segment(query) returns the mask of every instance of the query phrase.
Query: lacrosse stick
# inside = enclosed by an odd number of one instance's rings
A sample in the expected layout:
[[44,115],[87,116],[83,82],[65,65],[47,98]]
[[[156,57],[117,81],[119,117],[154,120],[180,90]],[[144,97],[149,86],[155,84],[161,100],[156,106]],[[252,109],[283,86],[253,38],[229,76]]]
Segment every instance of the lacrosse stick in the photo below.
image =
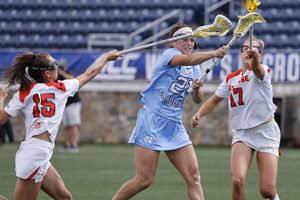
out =
[[[226,46],[227,51],[231,47],[233,43],[241,37],[243,37],[248,31],[255,23],[262,23],[265,21],[261,15],[253,12],[254,13],[248,13],[247,15],[243,16],[239,16],[238,24],[237,25],[233,32],[233,37],[230,41]],[[201,76],[197,82],[198,83],[202,81],[203,81],[206,76],[214,67],[220,60],[220,58],[216,58]],[[190,93],[194,90],[193,89],[191,86],[188,90],[189,94]]]
[[[246,0],[246,6],[249,13],[255,12],[257,10],[257,6],[261,5],[260,4],[259,0]],[[252,50],[253,44],[252,45],[253,37],[253,26],[252,26],[249,31],[249,42],[250,50]]]
[[216,36],[222,36],[226,34],[231,29],[233,25],[229,19],[222,15],[217,15],[215,18],[214,23],[210,25],[206,25],[198,27],[193,33],[180,36],[163,40],[145,45],[132,48],[118,52],[121,54],[124,54],[155,46],[171,42],[177,40],[190,37],[197,37]]

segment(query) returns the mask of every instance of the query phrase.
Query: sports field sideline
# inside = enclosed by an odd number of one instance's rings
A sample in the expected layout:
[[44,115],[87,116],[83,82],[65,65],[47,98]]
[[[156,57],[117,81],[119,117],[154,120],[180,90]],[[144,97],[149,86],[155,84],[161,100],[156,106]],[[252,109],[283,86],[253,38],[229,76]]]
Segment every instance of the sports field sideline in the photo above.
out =
[[[135,171],[133,158],[134,154],[134,148],[130,145],[112,145],[86,144],[80,146],[80,153],[62,153],[55,149],[54,154],[51,160],[57,170],[63,178],[67,187],[72,194],[75,200],[109,200],[125,181],[134,176]],[[230,154],[230,147],[206,147],[200,146],[195,148],[198,157],[202,183],[206,200],[231,200],[231,195]],[[161,155],[155,179],[152,185],[146,190],[140,193],[132,199],[151,200],[183,200],[187,199],[185,184],[182,178],[170,163],[163,152]],[[279,160],[278,177],[277,189],[281,200],[300,200],[300,149],[281,148],[282,155]],[[0,194],[12,200],[16,180],[14,166],[15,151],[17,151],[19,144],[5,144],[0,147]],[[252,165],[248,174],[246,185],[246,194],[248,200],[258,200],[262,199],[258,190],[258,185],[259,179],[255,159],[253,159]],[[50,199],[42,190],[38,199],[43,200]]]

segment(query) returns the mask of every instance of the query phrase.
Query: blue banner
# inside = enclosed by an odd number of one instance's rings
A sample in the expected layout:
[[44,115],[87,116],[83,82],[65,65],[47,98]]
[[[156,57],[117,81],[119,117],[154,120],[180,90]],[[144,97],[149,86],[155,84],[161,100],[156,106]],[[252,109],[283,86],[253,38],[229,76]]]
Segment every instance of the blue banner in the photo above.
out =
[[[148,52],[139,52],[126,54],[120,59],[114,62],[109,62],[97,76],[93,81],[121,81],[150,80],[153,70],[157,61],[160,57],[161,52],[154,52],[150,51]],[[300,53],[265,52],[261,63],[268,65],[271,69],[271,75],[273,82],[300,82]],[[68,69],[76,75],[83,73],[88,67],[101,58],[101,54],[95,53],[73,53],[63,52],[65,53],[57,52],[50,53],[55,59],[59,60],[63,58],[66,59],[68,65]],[[224,79],[226,74],[236,71],[242,63],[238,52],[230,53],[223,58],[219,63],[207,76],[205,82],[219,82]],[[14,57],[21,53],[15,52],[14,53],[8,52],[0,52],[0,64],[5,67],[11,67]],[[209,60],[201,65],[202,71],[206,69],[213,60]]]

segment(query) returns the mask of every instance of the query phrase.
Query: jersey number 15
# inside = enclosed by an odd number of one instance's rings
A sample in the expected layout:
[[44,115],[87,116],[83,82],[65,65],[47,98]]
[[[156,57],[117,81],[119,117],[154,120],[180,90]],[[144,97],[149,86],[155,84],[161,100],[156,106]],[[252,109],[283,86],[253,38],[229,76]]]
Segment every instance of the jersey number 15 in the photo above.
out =
[[[55,99],[55,95],[54,93],[50,93],[48,94],[40,94],[40,97],[39,94],[35,94],[33,97],[33,102],[34,100],[35,104],[33,108],[33,115],[36,119],[36,117],[40,117],[40,113],[41,114],[45,117],[52,117],[55,113],[55,103],[50,100]],[[39,106],[40,104],[40,108],[39,110]]]

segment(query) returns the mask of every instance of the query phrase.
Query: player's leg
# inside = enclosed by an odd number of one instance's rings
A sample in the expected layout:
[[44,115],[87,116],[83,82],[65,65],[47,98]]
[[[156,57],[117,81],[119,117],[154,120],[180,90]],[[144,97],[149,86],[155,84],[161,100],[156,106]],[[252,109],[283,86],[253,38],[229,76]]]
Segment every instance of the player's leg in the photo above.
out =
[[71,147],[77,148],[78,144],[79,130],[79,126],[77,125],[73,125],[71,126],[70,126],[65,129],[66,139],[66,146]]
[[154,178],[159,158],[159,156],[160,152],[142,147],[140,146],[135,146],[135,161],[136,173],[134,178],[124,183],[118,191],[113,198],[113,200],[122,200],[129,199],[135,195],[139,192],[145,189],[149,186],[150,186]]
[[40,190],[41,184],[41,182],[37,183],[35,183],[35,179],[30,180],[26,180],[21,178],[18,178],[15,189],[14,195],[14,199],[17,200],[33,200],[37,199]]
[[274,199],[277,193],[276,188],[277,175],[278,163],[278,157],[270,153],[264,152],[258,152],[257,155],[257,159],[258,167],[260,175],[260,187],[259,185],[261,195],[265,198],[270,199]]
[[72,199],[72,195],[71,194],[67,189],[61,177],[56,170],[51,164],[50,167],[48,169],[46,174],[43,179],[41,189],[45,192],[50,196],[55,199],[59,199],[70,200]]
[[81,122],[80,109],[81,111],[81,103],[79,102],[75,103],[72,103],[67,106],[64,112],[63,121],[63,123],[65,127],[65,145],[67,148],[74,149],[74,150],[77,149],[79,136],[79,129]]
[[0,196],[0,200],[8,200],[8,199],[1,195]]
[[231,156],[231,164],[232,184],[232,199],[235,200],[244,200],[246,199],[245,194],[245,182],[247,173],[252,160],[254,151],[249,147],[242,142],[237,142],[232,145]]
[[192,145],[189,145],[182,148],[175,150],[170,151],[166,151],[166,154],[171,162],[180,173],[183,177],[187,185],[187,191],[189,198],[189,199],[198,200],[203,200],[204,198],[202,187],[200,181],[200,175],[199,171],[197,158],[194,149]]

